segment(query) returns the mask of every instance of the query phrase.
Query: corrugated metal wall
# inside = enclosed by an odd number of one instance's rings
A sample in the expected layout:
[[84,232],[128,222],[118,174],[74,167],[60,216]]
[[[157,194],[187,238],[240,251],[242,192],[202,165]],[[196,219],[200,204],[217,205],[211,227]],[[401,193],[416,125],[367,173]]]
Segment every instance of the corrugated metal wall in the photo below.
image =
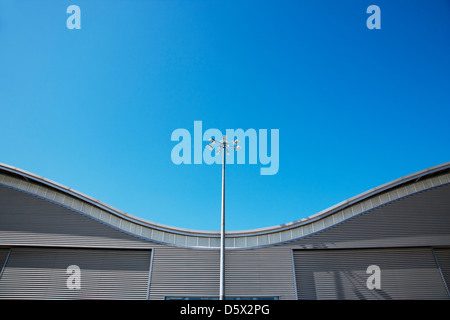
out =
[[[322,250],[298,250],[294,251],[295,268],[298,298],[310,300],[319,299],[356,299],[360,300],[371,299],[450,299],[435,261],[431,248],[385,248],[383,249],[362,249],[344,250],[340,249]],[[369,289],[366,282],[373,273],[366,270],[372,265],[378,266],[380,271],[380,288]]]
[[[449,299],[446,285],[436,262],[438,261],[445,278],[450,276],[450,256],[447,249],[434,249],[436,260],[431,246],[450,246],[450,186],[446,185],[404,198],[362,214],[326,230],[292,242],[288,245],[294,249],[294,256],[298,298],[303,299]],[[366,284],[367,277],[366,270],[370,264],[380,265],[382,275],[382,290],[368,290]]]
[[[9,258],[0,281],[0,298],[39,299],[146,299],[148,286],[151,255],[151,251],[147,250],[76,249],[61,248],[12,248]],[[66,281],[74,274],[66,270],[73,265],[78,266],[80,271],[80,289],[70,289],[75,282],[69,281],[69,288]]]
[[154,249],[154,257],[152,268],[152,275],[150,289],[150,299],[164,299],[165,296],[195,296],[207,297],[218,296],[219,290],[219,250],[199,250],[171,247],[159,247]]
[[291,242],[287,245],[296,248],[353,248],[398,246],[437,246],[450,245],[450,185],[444,185],[393,202],[369,211],[317,233]]
[[[295,299],[295,288],[291,252],[289,248],[272,248],[241,250],[227,250],[225,262],[225,295],[232,297],[246,297],[263,296],[278,297],[282,299]],[[218,297],[219,291],[219,250],[198,250],[168,247],[155,248],[155,258],[153,263],[150,295],[150,299],[163,299],[167,297]]]
[[[219,288],[219,250],[200,250],[167,246],[143,240],[115,229],[82,214],[54,203],[10,188],[0,187],[0,203],[2,204],[0,212],[0,245],[11,246],[83,247],[124,248],[154,248],[154,255],[149,299],[163,299],[167,296],[218,296]],[[291,253],[289,248],[269,247],[264,249],[246,250],[227,250],[226,271],[226,294],[232,296],[276,296],[282,299],[295,299],[295,287],[293,278]],[[17,297],[29,297],[21,290],[13,295]],[[8,297],[5,291],[2,297]]]
[[[407,278],[398,274],[399,270],[416,279],[421,271],[426,282],[414,282],[420,287],[428,283],[436,284],[432,291],[411,291],[411,297],[425,298],[434,297],[441,298],[446,294],[443,278],[449,279],[450,269],[450,260],[448,252],[443,246],[450,246],[450,184],[422,192],[369,211],[315,234],[280,245],[241,250],[237,249],[227,250],[225,295],[234,297],[257,296],[276,296],[282,299],[296,299],[296,289],[311,288],[297,293],[300,298],[313,298],[333,296],[356,298],[373,298],[374,292],[363,292],[363,287],[352,282],[368,278],[362,265],[378,255],[386,258],[381,267],[390,270],[381,291],[377,292],[377,298],[394,298],[407,296],[394,283],[400,283],[407,288]],[[60,283],[68,277],[64,270],[70,264],[76,264],[72,258],[78,255],[87,270],[105,270],[106,276],[112,287],[122,285],[128,290],[123,297],[145,298],[144,282],[147,286],[144,271],[126,271],[135,264],[150,268],[150,249],[153,253],[149,298],[162,299],[167,296],[219,296],[219,251],[215,249],[193,249],[170,246],[142,239],[114,228],[76,211],[23,192],[0,186],[0,247],[0,267],[6,257],[9,246],[13,249],[0,280],[0,298],[30,298],[46,292],[45,298],[70,298],[74,297],[91,298],[106,297],[117,298],[122,296],[94,289],[96,276],[90,276],[90,281],[83,286],[91,290],[83,296],[74,292],[67,293]],[[315,276],[321,287],[317,289],[302,273],[308,274],[307,267],[314,268],[313,261],[324,268]],[[310,250],[320,248],[359,248],[361,256],[347,255],[336,256],[340,250]],[[144,249],[131,265],[120,267],[120,263],[124,263],[128,256],[124,255],[130,249]],[[336,264],[340,268],[332,274],[334,288],[327,284],[331,277],[326,270],[327,260],[330,267]],[[394,255],[389,247],[408,247],[412,246],[429,247],[420,249],[396,248],[401,251]],[[305,255],[321,253],[303,262],[301,253]],[[429,260],[432,246],[441,246],[434,249],[436,259]],[[92,259],[91,250],[100,250],[95,252],[104,258]],[[107,249],[117,249],[118,254],[108,256]],[[89,265],[89,261],[99,261],[107,261],[101,265]],[[344,269],[345,265],[338,265],[343,261],[348,261],[349,273]],[[55,289],[45,285],[56,280]],[[88,250],[79,255],[70,250]],[[296,276],[294,276],[293,253],[294,248]],[[417,264],[420,268],[410,267],[407,262]],[[129,274],[135,281],[124,281]],[[392,288],[385,282],[392,278]],[[437,267],[436,260],[441,264],[441,273]],[[398,262],[397,255],[402,256],[402,262]],[[30,290],[24,285],[29,280]],[[134,284],[127,288],[126,283]],[[108,269],[110,262],[114,267]],[[95,275],[97,271],[88,274]]]
[[19,245],[56,246],[84,246],[107,247],[151,247],[151,243],[120,231],[73,210],[32,195],[6,187],[0,186],[0,245],[6,245],[10,246]]
[[291,249],[278,246],[265,248],[242,250],[231,250],[227,252],[226,259],[225,286],[225,295],[233,297],[258,296],[267,297],[265,296],[277,297],[281,300],[290,299],[296,299],[294,282],[295,278],[293,273]]

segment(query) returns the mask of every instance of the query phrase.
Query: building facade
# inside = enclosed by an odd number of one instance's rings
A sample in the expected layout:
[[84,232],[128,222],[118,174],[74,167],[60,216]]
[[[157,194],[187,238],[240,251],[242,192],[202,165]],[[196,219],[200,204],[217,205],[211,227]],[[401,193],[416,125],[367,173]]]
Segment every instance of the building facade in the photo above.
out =
[[[228,299],[277,299],[281,300],[364,299],[450,299],[450,162],[396,180],[363,193],[307,218],[281,225],[253,230],[226,233],[225,294]],[[0,164],[0,299],[147,299],[154,300],[195,299],[217,299],[219,292],[219,257],[220,233],[177,228],[150,222],[128,214],[86,195],[47,179],[11,166]]]

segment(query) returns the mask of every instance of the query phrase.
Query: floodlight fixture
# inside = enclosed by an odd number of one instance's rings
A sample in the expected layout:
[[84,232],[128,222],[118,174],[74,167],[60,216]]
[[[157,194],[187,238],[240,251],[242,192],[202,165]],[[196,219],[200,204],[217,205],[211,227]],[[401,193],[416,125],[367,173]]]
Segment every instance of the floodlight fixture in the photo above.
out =
[[[229,155],[230,155],[230,153],[228,149],[230,146],[230,145],[234,144],[234,150],[237,151],[241,149],[241,148],[242,147],[238,146],[239,140],[235,140],[231,143],[227,141],[227,139],[226,135],[224,135],[222,141],[221,139],[218,143],[218,147],[216,152],[216,156],[217,155],[221,154],[221,149],[223,149],[225,150],[224,154]],[[217,142],[214,138],[210,138],[209,140],[211,144],[207,145],[206,147],[211,151],[213,150],[215,146],[212,145]]]

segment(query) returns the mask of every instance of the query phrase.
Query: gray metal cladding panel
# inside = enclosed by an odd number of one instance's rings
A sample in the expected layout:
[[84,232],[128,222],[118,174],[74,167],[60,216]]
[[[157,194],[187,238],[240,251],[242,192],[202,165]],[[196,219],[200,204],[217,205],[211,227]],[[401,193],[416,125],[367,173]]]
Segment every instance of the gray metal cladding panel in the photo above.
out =
[[0,245],[29,245],[52,246],[96,246],[113,247],[117,246],[124,247],[150,247],[153,243],[125,233],[73,210],[32,195],[6,187],[0,186]]
[[165,296],[199,296],[203,297],[214,296],[218,296],[219,288],[219,250],[199,250],[170,247],[159,247],[154,250],[154,254],[152,266],[152,274],[150,288],[150,299],[164,299]]
[[303,248],[328,248],[401,246],[450,245],[450,184],[436,188],[428,190],[390,203],[354,217],[330,228],[304,238],[290,242],[287,246]]
[[450,248],[435,248],[434,251],[440,268],[442,273],[442,275],[446,284],[448,289],[450,289]]
[[[343,249],[321,250],[294,250],[294,260],[298,298],[310,300],[333,299],[363,300],[380,299],[414,299],[418,300],[433,299],[450,299],[447,292],[434,259],[431,248],[416,248],[388,249],[359,249],[349,250]],[[367,268],[372,265],[380,267],[380,289],[368,289],[367,282],[372,273],[367,273]]]
[[[159,247],[154,249],[150,294],[150,299],[163,299],[167,297],[181,296],[188,297],[219,297],[219,250],[200,250],[170,247]],[[225,295],[237,297],[260,296],[276,296],[282,299],[295,299],[295,289],[292,263],[291,250],[287,248],[275,248],[274,247],[248,250],[227,250],[225,261]]]
[[0,269],[2,265],[3,267],[3,264],[8,254],[9,250],[9,248],[0,248]]
[[[151,255],[151,250],[120,250],[98,249],[38,248],[13,248],[0,281],[0,298],[5,299],[147,299],[147,293]],[[67,282],[72,273],[67,273],[67,268],[73,265],[80,267],[80,290],[68,289]]]
[[226,256],[225,289],[225,296],[232,296],[240,297],[251,296],[275,296],[282,300],[288,299],[291,300],[296,299],[295,292],[295,281],[293,272],[291,250],[287,248],[279,247],[268,247],[266,248],[228,251]]

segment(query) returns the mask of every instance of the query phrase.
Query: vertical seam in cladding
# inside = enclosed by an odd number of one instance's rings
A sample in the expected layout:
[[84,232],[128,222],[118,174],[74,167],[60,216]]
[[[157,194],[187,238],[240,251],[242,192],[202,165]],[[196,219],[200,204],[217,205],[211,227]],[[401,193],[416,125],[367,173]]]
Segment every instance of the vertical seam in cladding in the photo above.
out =
[[5,269],[11,253],[12,249],[13,248],[9,248],[8,254],[4,262],[1,270],[0,271],[0,281],[1,279],[1,278]]
[[291,248],[291,259],[293,275],[293,281],[295,296],[296,300],[298,300],[297,284],[296,277],[295,267],[294,256],[294,250],[295,249]]
[[150,293],[151,277],[153,265],[154,253],[154,248],[151,248],[151,254],[149,268],[148,281],[147,288],[147,292],[146,299],[149,300],[150,298]]
[[432,253],[437,267],[438,269],[442,280],[448,295],[449,295],[450,298],[450,291],[449,291],[447,283],[443,274],[440,266],[437,257],[433,248],[431,248]]

